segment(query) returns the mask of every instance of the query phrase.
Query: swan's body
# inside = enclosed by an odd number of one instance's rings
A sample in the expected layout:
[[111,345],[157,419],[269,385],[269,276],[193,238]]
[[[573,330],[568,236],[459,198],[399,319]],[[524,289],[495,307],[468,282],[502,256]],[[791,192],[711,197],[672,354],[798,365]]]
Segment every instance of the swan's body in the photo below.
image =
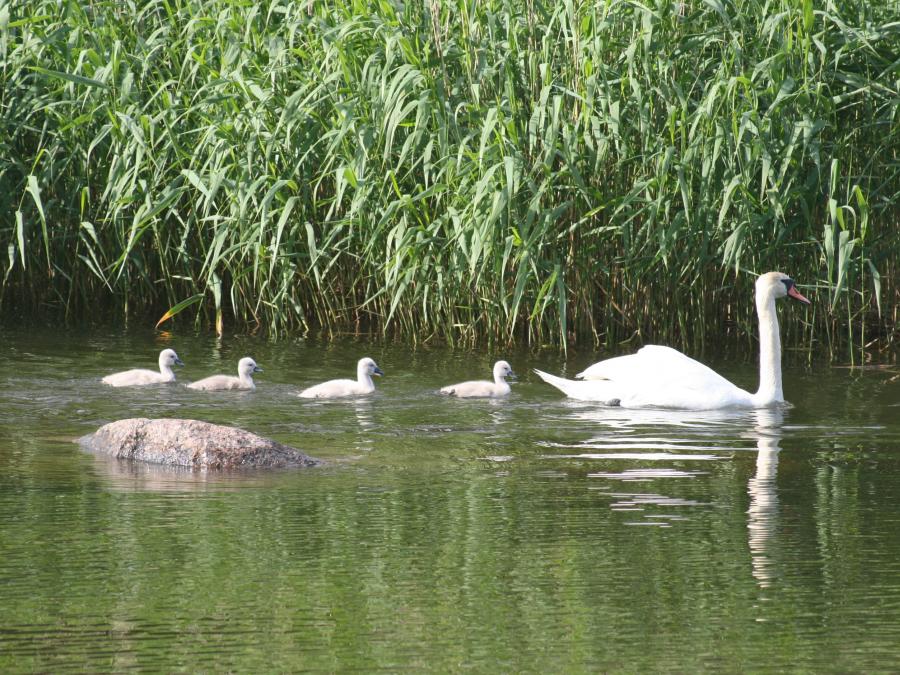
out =
[[569,380],[535,370],[542,379],[572,398],[631,408],[660,407],[702,410],[732,407],[759,408],[784,402],[781,369],[781,348],[775,302],[777,298],[789,296],[808,304],[808,300],[800,294],[789,276],[776,272],[762,274],[756,281],[756,304],[760,330],[760,388],[754,395],[736,386],[706,366],[669,347],[648,345],[632,355],[617,357],[596,363],[577,375],[581,380]]
[[161,350],[158,361],[160,372],[144,369],[134,369],[112,374],[102,378],[102,382],[114,387],[139,386],[153,384],[174,382],[176,378],[172,365],[184,366],[183,362],[179,359],[175,351],[171,349]]
[[505,377],[515,376],[509,363],[502,360],[495,363],[493,369],[494,381],[468,381],[443,387],[439,393],[460,397],[501,397],[506,396],[511,392],[510,385],[506,382]]
[[224,390],[255,390],[255,384],[252,378],[252,374],[263,371],[250,356],[240,359],[238,366],[238,377],[223,375],[217,375],[211,376],[187,385],[190,389],[207,391]]
[[334,398],[365,395],[374,392],[375,388],[372,375],[384,375],[383,371],[379,368],[373,359],[367,357],[359,360],[357,367],[357,380],[343,379],[331,380],[308,388],[297,395],[303,398]]

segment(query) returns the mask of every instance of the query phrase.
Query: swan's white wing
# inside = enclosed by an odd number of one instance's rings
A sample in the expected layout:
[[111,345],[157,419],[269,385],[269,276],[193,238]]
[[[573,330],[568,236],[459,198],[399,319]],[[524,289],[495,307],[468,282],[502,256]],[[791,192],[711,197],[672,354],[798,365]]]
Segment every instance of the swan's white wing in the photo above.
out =
[[636,354],[612,358],[596,363],[575,377],[587,380],[605,379],[614,381],[644,383],[649,386],[675,382],[684,387],[703,389],[733,384],[707,366],[670,347],[653,345],[642,347]]
[[[575,378],[581,380],[610,380],[615,378],[615,374],[623,369],[629,368],[629,364],[635,361],[637,354],[615,357],[598,362],[590,366],[583,371],[576,374]],[[635,368],[640,364],[635,364]]]
[[650,406],[691,409],[712,409],[733,406],[752,406],[750,394],[736,386],[708,367],[672,348],[650,344],[632,355],[611,358],[593,365],[578,375],[585,380],[580,382],[555,378],[552,382],[541,373],[541,377],[573,398],[611,402],[616,398],[622,407],[645,407]]
[[753,406],[751,394],[735,385],[707,366],[674,349],[665,346],[647,345],[635,355],[640,362],[637,377],[633,379],[631,405],[639,406],[646,405],[694,409],[711,409],[734,406]]
[[595,401],[610,405],[619,405],[621,401],[622,389],[618,384],[607,380],[579,381],[566,379],[535,369],[534,371],[541,379],[555,387],[571,398],[586,401]]

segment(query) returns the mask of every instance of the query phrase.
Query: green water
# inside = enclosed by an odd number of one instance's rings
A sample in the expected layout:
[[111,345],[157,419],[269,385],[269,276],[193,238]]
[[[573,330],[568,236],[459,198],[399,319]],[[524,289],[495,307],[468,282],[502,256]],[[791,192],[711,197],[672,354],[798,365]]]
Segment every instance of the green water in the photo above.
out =
[[[597,359],[595,354],[466,353],[347,342],[339,345],[187,336],[75,334],[5,329],[0,341],[0,672],[130,671],[187,672],[389,671],[488,672],[895,671],[900,660],[900,385],[896,370],[810,367],[787,354],[784,391],[795,407],[782,411],[694,413],[608,409],[567,401],[529,372],[532,367],[573,373]],[[72,440],[114,419],[137,416],[187,417],[237,425],[295,446],[329,463],[323,468],[269,473],[197,474],[105,459],[82,452]],[[100,376],[132,366],[151,366],[164,346],[174,347],[185,362],[180,382],[234,370],[239,357],[251,354],[265,370],[254,393],[201,393],[174,386],[114,390],[99,383]],[[356,358],[371,355],[386,372],[375,395],[364,401],[307,402],[292,395],[308,384],[353,373]],[[434,393],[440,385],[487,374],[495,357],[506,357],[521,376],[508,401],[450,401]],[[737,383],[754,389],[757,369],[751,355],[711,361]]]

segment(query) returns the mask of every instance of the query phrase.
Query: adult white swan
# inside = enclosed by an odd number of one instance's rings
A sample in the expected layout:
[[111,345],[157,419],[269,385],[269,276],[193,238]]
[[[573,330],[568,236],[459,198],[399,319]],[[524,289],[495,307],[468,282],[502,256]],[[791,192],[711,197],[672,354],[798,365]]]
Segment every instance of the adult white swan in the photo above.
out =
[[495,362],[493,369],[494,382],[484,380],[478,381],[468,381],[440,388],[440,393],[460,397],[500,397],[507,396],[511,391],[510,386],[506,381],[505,377],[515,377],[510,364],[503,360]]
[[252,378],[252,374],[263,371],[251,357],[243,357],[238,364],[238,377],[223,375],[214,375],[187,385],[190,389],[207,391],[222,390],[255,390],[255,384]]
[[160,352],[158,360],[159,372],[145,369],[134,369],[112,374],[102,378],[102,382],[115,387],[137,386],[160,383],[167,383],[174,382],[176,378],[172,366],[176,365],[183,366],[183,362],[179,358],[173,349],[165,349]]
[[303,398],[334,398],[371,394],[375,389],[372,375],[384,375],[383,371],[379,368],[373,359],[366,357],[358,360],[357,371],[357,380],[343,379],[330,380],[303,390],[297,395]]
[[809,305],[808,300],[797,289],[792,278],[778,272],[761,274],[755,285],[755,299],[759,322],[760,368],[759,390],[752,394],[736,386],[706,366],[669,347],[648,345],[632,355],[611,358],[597,363],[577,375],[582,381],[569,380],[534,370],[542,379],[572,398],[631,408],[656,407],[703,410],[732,407],[759,408],[783,402],[780,337],[775,305],[776,298],[791,297]]

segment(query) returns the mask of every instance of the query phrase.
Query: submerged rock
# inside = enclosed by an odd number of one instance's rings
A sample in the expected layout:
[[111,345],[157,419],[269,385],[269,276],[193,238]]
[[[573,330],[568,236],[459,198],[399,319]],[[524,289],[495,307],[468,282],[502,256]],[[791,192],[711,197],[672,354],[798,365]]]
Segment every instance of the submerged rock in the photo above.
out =
[[322,462],[293,448],[238,428],[223,426],[195,420],[131,418],[106,424],[94,433],[79,439],[80,444],[89,451],[106,454],[116,458],[136,460],[157,464],[202,469],[305,467],[318,465]]

